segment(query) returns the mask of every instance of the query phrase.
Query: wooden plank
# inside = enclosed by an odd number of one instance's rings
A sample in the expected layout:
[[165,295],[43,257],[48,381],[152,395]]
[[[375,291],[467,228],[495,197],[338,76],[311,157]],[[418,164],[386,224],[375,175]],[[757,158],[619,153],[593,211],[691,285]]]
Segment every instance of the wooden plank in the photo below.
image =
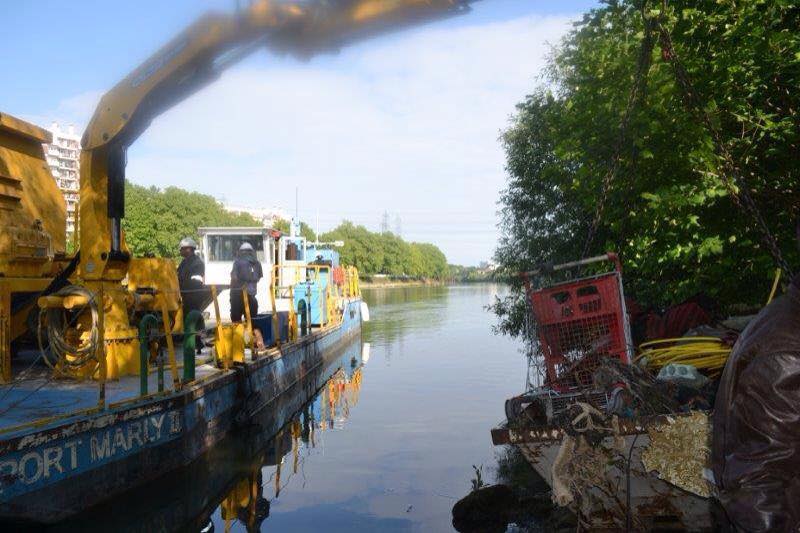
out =
[[510,441],[508,429],[504,428],[493,428],[491,431],[492,442],[494,446],[510,444]]

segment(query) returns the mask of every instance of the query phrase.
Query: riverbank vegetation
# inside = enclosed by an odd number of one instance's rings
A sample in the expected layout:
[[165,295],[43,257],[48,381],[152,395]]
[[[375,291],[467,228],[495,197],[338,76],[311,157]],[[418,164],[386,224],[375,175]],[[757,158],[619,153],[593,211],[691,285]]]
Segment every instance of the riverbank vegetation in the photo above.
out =
[[448,278],[449,269],[446,257],[437,246],[427,243],[407,242],[400,237],[390,232],[379,233],[370,231],[365,227],[346,220],[331,231],[320,235],[321,242],[344,241],[344,246],[339,249],[342,263],[358,267],[359,271],[367,275],[382,274],[390,276],[402,276],[414,278],[425,278],[443,280]]
[[261,226],[258,221],[247,213],[232,213],[224,209],[221,203],[211,196],[175,187],[160,188],[140,186],[126,181],[125,188],[125,198],[126,212],[122,222],[127,244],[136,256],[178,257],[179,253],[178,244],[183,237],[190,236],[197,239],[197,228],[204,226]]
[[478,266],[449,265],[450,273],[450,280],[456,282],[468,283],[479,282],[484,282],[499,281],[503,279],[498,277],[495,270],[484,267]]
[[[644,11],[649,21],[660,19],[674,41],[673,53],[654,29],[652,52],[639,58],[645,21],[638,1],[621,0],[590,11],[554,50],[541,85],[521,102],[502,140],[506,152],[508,183],[501,200],[504,234],[495,256],[501,270],[510,276],[541,262],[562,262],[580,258],[602,191],[602,181],[617,160],[617,167],[588,256],[615,249],[623,260],[626,293],[645,305],[660,306],[704,292],[725,306],[763,304],[776,267],[752,214],[737,207],[725,183],[738,172],[790,265],[799,264],[793,225],[800,199],[800,169],[795,162],[800,145],[800,45],[800,9],[787,2],[727,2],[678,0],[670,3],[667,12],[658,12],[659,2]],[[515,334],[521,329],[522,290],[518,285],[512,296],[494,306],[504,332]],[[645,67],[643,98],[631,108],[628,131],[619,131],[639,65]],[[688,99],[685,84],[676,83],[676,65],[684,67],[694,91]]]
[[[177,243],[186,235],[198,239],[197,228],[205,226],[261,226],[260,222],[248,214],[228,212],[222,204],[211,196],[174,187],[165,188],[147,187],[126,182],[125,190],[126,212],[123,224],[128,245],[136,256],[178,257]],[[343,263],[356,266],[364,275],[382,274],[395,278],[445,281],[449,279],[451,271],[444,254],[437,246],[427,243],[408,242],[390,232],[378,233],[344,220],[338,227],[319,236],[322,242],[344,241],[344,246],[338,249]],[[316,234],[306,223],[301,222],[300,233],[310,242],[316,241]],[[279,220],[274,228],[289,233],[289,221]]]

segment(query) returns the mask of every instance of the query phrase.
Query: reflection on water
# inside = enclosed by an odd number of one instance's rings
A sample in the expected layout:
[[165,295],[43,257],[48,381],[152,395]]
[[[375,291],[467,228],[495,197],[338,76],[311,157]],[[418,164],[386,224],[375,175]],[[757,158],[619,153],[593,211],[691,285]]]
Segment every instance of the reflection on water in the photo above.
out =
[[53,529],[59,530],[168,531],[335,531],[360,532],[385,531],[451,531],[450,510],[454,502],[469,491],[474,472],[471,465],[483,465],[484,481],[492,482],[495,460],[488,430],[503,418],[503,400],[523,388],[526,365],[515,342],[491,335],[492,316],[484,309],[504,287],[493,285],[474,285],[461,287],[425,287],[364,290],[372,321],[365,325],[363,349],[359,342],[345,350],[335,365],[310,378],[321,390],[306,404],[289,394],[255,425],[221,443],[195,464]]
[[445,286],[422,286],[418,287],[379,289],[365,289],[364,293],[371,310],[374,309],[378,314],[367,326],[370,332],[370,338],[381,342],[402,341],[404,334],[411,330],[422,332],[442,324],[446,317],[444,311],[448,308],[447,304],[450,293],[450,288]]
[[219,506],[218,511],[209,520],[206,530],[217,529],[220,525],[226,533],[242,526],[248,532],[260,531],[264,520],[269,517],[271,501],[280,497],[281,492],[297,476],[305,477],[305,463],[317,447],[318,434],[327,430],[342,429],[352,407],[357,404],[362,377],[362,371],[359,365],[350,372],[342,369],[335,373],[312,402],[306,405],[271,441],[267,451],[254,461],[250,472],[236,481]]
[[483,466],[484,482],[494,481],[495,452],[489,434],[490,428],[504,418],[503,407],[505,399],[523,389],[526,365],[516,342],[492,335],[493,316],[484,309],[504,287],[496,285],[473,285],[469,286],[372,289],[363,291],[370,308],[371,322],[365,325],[364,340],[370,343],[370,360],[364,367],[358,405],[352,409],[344,429],[321,432],[316,448],[305,458],[304,476],[296,476],[271,504],[271,514],[261,531],[345,531],[350,532],[397,531],[451,531],[451,507],[471,489],[472,465]]

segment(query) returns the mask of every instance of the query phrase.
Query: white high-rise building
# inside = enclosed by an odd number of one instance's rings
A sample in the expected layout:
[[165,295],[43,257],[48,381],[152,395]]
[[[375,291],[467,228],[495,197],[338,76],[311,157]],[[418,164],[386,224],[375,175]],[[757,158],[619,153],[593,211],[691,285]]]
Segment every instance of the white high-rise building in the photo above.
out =
[[57,122],[53,122],[49,130],[54,138],[52,144],[45,144],[45,153],[51,172],[64,196],[67,214],[66,231],[68,240],[75,234],[76,215],[79,199],[79,174],[80,137],[75,131],[74,125],[69,125],[66,129],[62,130]]

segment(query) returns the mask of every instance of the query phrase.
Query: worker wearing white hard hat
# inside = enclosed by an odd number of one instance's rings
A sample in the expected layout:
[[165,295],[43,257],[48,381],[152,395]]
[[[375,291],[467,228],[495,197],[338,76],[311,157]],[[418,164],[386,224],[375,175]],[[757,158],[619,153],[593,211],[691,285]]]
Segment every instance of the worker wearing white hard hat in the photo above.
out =
[[177,269],[179,281],[182,290],[192,282],[199,282],[201,286],[204,281],[205,270],[203,260],[196,254],[197,244],[191,237],[186,237],[179,242],[179,249],[182,260]]
[[[179,244],[179,248],[182,259],[177,269],[177,273],[182,299],[184,318],[193,310],[201,310],[206,299],[208,292],[204,284],[205,268],[203,260],[197,255],[196,250],[198,246],[195,240],[190,237],[184,237]],[[198,342],[198,349],[202,343]]]
[[263,271],[261,263],[257,259],[253,246],[248,242],[244,242],[239,246],[239,250],[231,272],[230,296],[231,320],[235,322],[241,322],[245,314],[244,305],[243,290],[247,290],[249,309],[251,318],[257,314],[258,304],[256,297],[258,281],[263,277]]
[[198,246],[195,240],[190,237],[184,237],[180,242],[179,247],[182,255],[185,257],[184,250],[196,250]]

